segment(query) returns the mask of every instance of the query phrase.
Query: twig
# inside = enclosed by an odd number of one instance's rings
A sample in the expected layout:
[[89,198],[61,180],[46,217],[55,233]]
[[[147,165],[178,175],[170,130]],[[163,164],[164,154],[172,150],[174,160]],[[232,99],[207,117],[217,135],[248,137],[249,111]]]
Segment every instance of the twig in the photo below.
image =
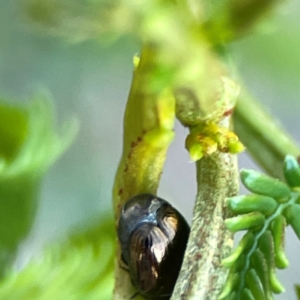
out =
[[[224,202],[226,198],[237,194],[238,190],[238,177],[236,160],[236,156],[230,154],[217,152],[214,154],[203,158],[197,162],[197,171],[198,193],[194,210],[191,232],[182,268],[175,288],[171,300],[186,299],[200,299],[205,300],[212,299],[216,299],[220,293],[226,279],[227,271],[222,267],[221,262],[223,258],[227,255],[233,245],[232,235],[226,229],[224,225],[224,220],[226,217],[226,208]],[[228,126],[228,116],[226,119]]]
[[283,172],[282,172],[284,157],[288,154],[298,157],[300,153],[300,148],[289,134],[281,127],[279,123],[269,116],[260,104],[253,99],[250,95],[243,93],[240,97],[235,109],[234,118],[235,130],[241,140],[251,155],[262,168],[270,175],[283,180]]

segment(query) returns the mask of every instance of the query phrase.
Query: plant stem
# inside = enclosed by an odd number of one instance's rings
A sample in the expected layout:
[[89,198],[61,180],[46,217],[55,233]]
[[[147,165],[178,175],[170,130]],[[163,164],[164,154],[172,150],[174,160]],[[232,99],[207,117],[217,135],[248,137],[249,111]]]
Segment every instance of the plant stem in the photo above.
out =
[[[221,264],[222,259],[226,257],[233,245],[232,236],[225,227],[224,223],[227,213],[225,205],[225,198],[236,195],[238,191],[238,176],[236,159],[236,155],[217,152],[203,158],[197,162],[197,172],[198,192],[193,217],[191,231],[183,264],[178,280],[171,299],[204,299],[202,300],[216,299],[220,293],[226,279],[227,271]],[[228,125],[229,118],[227,116],[226,120]]]
[[234,118],[235,130],[241,140],[246,147],[248,151],[257,163],[270,175],[283,180],[283,162],[286,155],[289,154],[298,157],[300,153],[299,147],[293,139],[274,119],[269,116],[260,104],[255,101],[252,97],[245,93],[243,93],[240,97],[235,109]]
[[[154,89],[150,86],[155,80],[148,80],[155,68],[155,48],[145,44],[140,60],[136,65],[129,96],[126,107],[124,118],[124,133],[123,152],[115,180],[113,195],[116,226],[117,226],[122,205],[129,199],[136,195],[146,193],[156,194],[163,168],[168,148],[174,137],[175,104],[175,100],[169,89]],[[115,286],[113,300],[127,300],[137,293],[135,288],[134,288],[130,279],[129,272],[124,270],[124,265],[121,260],[121,252],[119,243],[117,243],[117,250],[115,264]],[[134,300],[143,299],[139,295]]]

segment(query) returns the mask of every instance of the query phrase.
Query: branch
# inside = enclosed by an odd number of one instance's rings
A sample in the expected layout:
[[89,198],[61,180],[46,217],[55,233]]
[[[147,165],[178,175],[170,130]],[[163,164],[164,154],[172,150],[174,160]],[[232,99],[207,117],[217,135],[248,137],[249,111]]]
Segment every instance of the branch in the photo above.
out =
[[[136,195],[144,193],[149,193],[156,194],[164,164],[168,148],[173,139],[174,135],[173,129],[175,117],[175,101],[168,89],[153,89],[159,79],[149,80],[155,67],[155,52],[152,47],[144,46],[140,61],[136,57],[135,64],[136,66],[124,118],[124,132],[123,151],[117,174],[115,179],[114,190],[114,202],[115,220],[118,221],[120,212],[120,207],[130,198]],[[136,292],[130,280],[129,273],[124,270],[120,263],[121,252],[118,243],[115,264],[115,279],[114,300],[129,300]],[[135,299],[139,300],[139,296]]]
[[234,118],[235,130],[241,140],[244,144],[251,155],[255,160],[267,173],[276,178],[283,179],[282,173],[284,157],[288,154],[298,157],[300,153],[300,148],[289,134],[273,119],[268,115],[261,105],[254,100],[250,95],[243,93],[240,97],[235,109]]
[[211,7],[208,11],[209,18],[206,20],[200,28],[206,32],[208,38],[212,44],[221,44],[228,43],[244,36],[254,31],[261,21],[265,20],[268,15],[281,3],[284,1],[280,0],[246,0],[242,1],[238,0],[224,0],[226,1],[216,2],[216,4],[211,4]]
[[[238,177],[236,160],[236,156],[226,153],[215,152],[214,154],[203,158],[197,162],[197,171],[198,193],[194,210],[192,225],[191,231],[182,268],[173,295],[171,299],[216,299],[220,293],[226,279],[227,271],[222,267],[221,262],[223,258],[227,256],[233,244],[232,236],[225,227],[224,222],[226,216],[225,199],[238,193]],[[226,118],[225,122],[229,125],[229,117]]]

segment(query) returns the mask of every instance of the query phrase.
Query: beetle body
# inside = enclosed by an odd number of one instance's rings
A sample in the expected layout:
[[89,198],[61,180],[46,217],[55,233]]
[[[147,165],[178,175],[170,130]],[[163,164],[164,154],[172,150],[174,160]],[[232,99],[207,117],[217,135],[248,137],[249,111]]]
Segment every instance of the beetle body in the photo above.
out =
[[150,194],[142,194],[129,199],[125,204],[122,209],[118,227],[118,236],[121,246],[123,262],[128,266],[132,282],[137,289],[146,299],[157,300],[165,300],[170,298],[180,270],[190,230],[189,226],[182,215],[166,201]]

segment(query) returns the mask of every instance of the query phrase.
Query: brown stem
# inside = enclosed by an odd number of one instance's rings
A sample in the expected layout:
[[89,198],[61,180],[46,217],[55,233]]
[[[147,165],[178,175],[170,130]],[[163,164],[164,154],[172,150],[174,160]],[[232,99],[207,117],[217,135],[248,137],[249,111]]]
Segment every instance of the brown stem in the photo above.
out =
[[227,276],[227,271],[222,267],[221,262],[228,254],[233,245],[232,235],[226,229],[224,223],[227,212],[225,205],[225,198],[238,194],[238,176],[236,159],[236,155],[217,152],[209,156],[203,158],[197,162],[197,172],[198,190],[191,231],[183,264],[178,280],[171,299],[173,300],[184,299],[201,299],[205,300],[218,298]]

